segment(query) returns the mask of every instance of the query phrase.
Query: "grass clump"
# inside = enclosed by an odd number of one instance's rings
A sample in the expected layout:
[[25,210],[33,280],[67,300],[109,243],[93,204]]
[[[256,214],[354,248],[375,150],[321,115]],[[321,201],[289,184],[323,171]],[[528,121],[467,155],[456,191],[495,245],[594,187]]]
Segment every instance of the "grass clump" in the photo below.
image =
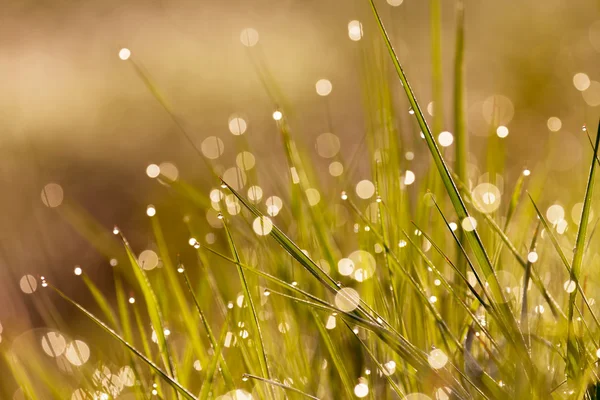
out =
[[[208,196],[183,179],[175,179],[167,170],[150,168],[147,173],[166,185],[183,209],[189,242],[171,241],[160,206],[147,208],[156,247],[140,256],[117,226],[110,236],[79,208],[62,204],[62,214],[108,258],[115,257],[115,297],[107,297],[81,269],[76,270],[96,305],[94,314],[64,292],[59,282],[42,278],[38,306],[54,327],[41,335],[42,356],[34,346],[4,346],[3,357],[19,387],[19,398],[126,399],[286,399],[388,398],[417,399],[596,398],[599,322],[584,283],[591,272],[585,262],[593,229],[592,202],[600,134],[590,141],[589,173],[575,239],[565,232],[561,218],[540,209],[541,196],[524,193],[529,184],[529,169],[515,179],[507,173],[502,185],[492,179],[475,186],[467,168],[467,143],[463,93],[464,7],[458,1],[454,101],[456,152],[452,169],[439,139],[440,119],[431,130],[398,58],[373,0],[369,0],[374,22],[371,27],[380,34],[373,47],[364,47],[362,63],[368,121],[364,145],[370,156],[371,176],[353,188],[345,177],[359,161],[342,159],[335,135],[321,145],[339,149],[324,152],[333,159],[329,167],[334,183],[319,184],[319,174],[295,139],[286,107],[277,107],[274,118],[285,156],[287,183],[278,188],[274,181],[262,186],[252,158],[242,156],[235,169],[220,173],[209,161],[222,153],[218,137],[199,147],[142,67],[130,59],[137,73],[205,162],[215,184]],[[409,115],[423,136],[432,164],[423,184],[418,184],[403,154],[405,144],[393,121],[399,117],[390,92],[396,87],[384,78],[389,60],[369,64],[369,51],[379,54],[383,47],[408,99]],[[88,341],[70,339],[46,298],[65,301],[96,325]],[[252,61],[275,104],[286,104],[262,60]],[[439,36],[440,1],[433,0],[432,33]],[[441,67],[435,66],[435,99],[441,99]],[[350,39],[361,40],[362,25],[350,24]],[[94,342],[108,344],[109,352],[89,354]],[[239,134],[246,129],[244,120],[235,119],[232,132]],[[436,62],[440,62],[440,42],[434,38],[432,45]],[[240,135],[240,148],[249,152],[249,143]],[[262,196],[268,190],[289,200]],[[251,46],[251,31],[241,41]],[[564,249],[574,245],[572,256]],[[501,162],[493,170],[503,172]]]

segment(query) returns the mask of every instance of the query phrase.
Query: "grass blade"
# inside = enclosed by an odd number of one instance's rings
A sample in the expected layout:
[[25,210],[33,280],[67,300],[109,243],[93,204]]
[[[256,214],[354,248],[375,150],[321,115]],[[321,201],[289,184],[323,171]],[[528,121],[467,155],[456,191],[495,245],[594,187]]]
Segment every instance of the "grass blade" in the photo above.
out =
[[[598,154],[598,148],[600,144],[600,122],[599,124],[594,149],[593,156],[588,177],[583,204],[583,208],[576,240],[575,248],[571,265],[571,273],[570,277],[571,281],[578,282],[581,271],[585,246],[586,235],[589,223],[589,218],[597,164],[596,161]],[[567,354],[569,373],[573,376],[578,368],[579,360],[582,358],[580,354],[574,354],[582,349],[577,349],[572,340],[572,332],[573,328],[572,323],[574,304],[577,295],[577,291],[573,291],[570,295],[569,300],[568,319],[569,329],[567,345]]]

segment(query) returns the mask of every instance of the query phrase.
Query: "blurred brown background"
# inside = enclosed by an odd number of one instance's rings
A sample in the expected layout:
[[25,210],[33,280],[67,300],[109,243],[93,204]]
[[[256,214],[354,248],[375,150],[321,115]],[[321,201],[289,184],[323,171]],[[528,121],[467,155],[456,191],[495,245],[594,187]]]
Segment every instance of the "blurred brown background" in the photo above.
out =
[[[201,185],[214,185],[200,160],[179,133],[175,125],[128,64],[117,57],[122,46],[131,49],[133,58],[142,65],[185,124],[197,146],[207,136],[219,136],[225,143],[225,156],[218,162],[229,167],[236,155],[227,121],[234,112],[243,115],[249,125],[246,135],[266,179],[281,180],[277,167],[282,153],[271,115],[275,109],[255,73],[239,33],[250,26],[260,33],[259,45],[251,50],[267,65],[293,109],[290,122],[298,141],[312,149],[315,137],[328,130],[323,100],[315,93],[314,82],[323,77],[333,82],[333,92],[328,98],[333,130],[342,138],[342,154],[355,154],[364,134],[363,101],[361,97],[357,55],[360,47],[380,41],[366,0],[140,1],[6,1],[0,7],[0,305],[0,321],[36,321],[35,313],[28,313],[28,297],[19,290],[19,279],[23,274],[45,275],[65,288],[74,280],[73,267],[79,263],[102,286],[111,281],[106,261],[52,209],[44,206],[39,193],[48,182],[60,183],[67,199],[80,205],[109,230],[115,223],[127,228],[140,242],[150,238],[144,207],[168,196],[166,189],[144,175],[148,163],[173,162],[184,180]],[[481,115],[482,102],[494,94],[507,97],[515,113],[506,123],[511,132],[506,139],[507,165],[518,171],[544,160],[556,170],[548,187],[548,198],[560,197],[566,204],[579,196],[584,180],[580,163],[587,163],[588,146],[580,127],[597,119],[600,85],[594,82],[583,95],[574,87],[573,76],[580,71],[600,82],[600,20],[598,0],[466,0],[466,76],[472,153],[478,155],[490,132]],[[377,2],[423,108],[431,101],[431,63],[428,1],[405,0],[396,8],[382,0]],[[446,129],[452,130],[451,105],[455,2],[443,0],[443,50]],[[359,43],[348,39],[347,23],[356,18],[364,23],[364,39]],[[428,163],[426,150],[414,132],[404,132],[418,159]],[[550,132],[546,121],[554,115],[563,121],[559,132]],[[401,92],[397,108],[405,120],[405,103]]]

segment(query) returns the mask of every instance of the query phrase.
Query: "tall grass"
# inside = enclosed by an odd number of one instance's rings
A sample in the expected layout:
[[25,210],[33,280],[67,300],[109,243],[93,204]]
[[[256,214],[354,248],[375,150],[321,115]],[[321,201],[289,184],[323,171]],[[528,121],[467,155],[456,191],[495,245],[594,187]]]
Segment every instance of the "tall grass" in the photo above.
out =
[[[435,135],[442,129],[441,0],[431,0],[434,92],[436,116],[432,131],[407,77],[374,0],[368,0],[373,23],[364,22],[365,36],[357,45],[364,86],[367,121],[365,146],[372,172],[365,188],[355,187],[350,173],[361,160],[358,156],[345,161],[339,153],[333,157],[346,171],[320,183],[318,168],[312,164],[288,117],[291,112],[259,52],[248,54],[279,115],[274,121],[285,157],[286,185],[278,186],[271,170],[266,179],[250,168],[232,178],[219,175],[139,62],[128,61],[201,158],[214,183],[210,192],[162,172],[157,178],[180,204],[190,242],[173,241],[163,227],[166,219],[161,206],[148,208],[160,268],[150,268],[118,227],[108,233],[80,208],[67,202],[60,207],[60,213],[106,257],[119,259],[114,269],[116,298],[109,297],[84,273],[78,272],[98,311],[92,312],[69,296],[58,279],[41,278],[42,286],[35,294],[52,330],[35,333],[32,346],[5,338],[0,348],[19,388],[13,398],[56,399],[287,399],[389,398],[418,399],[596,398],[600,325],[586,280],[598,263],[589,262],[594,188],[600,131],[590,144],[588,177],[575,239],[561,227],[561,221],[540,210],[543,195],[526,194],[530,171],[515,178],[507,174],[501,191],[491,180],[483,194],[473,184],[480,178],[467,171],[467,131],[464,106],[464,4],[458,1],[454,74],[454,113],[455,161],[452,169]],[[406,133],[424,138],[430,170],[428,179],[411,179],[404,140],[394,120],[408,118],[417,128]],[[48,300],[65,302],[96,325],[95,333],[86,339],[92,351],[69,335],[66,323],[55,317]],[[406,97],[410,113],[393,102],[392,91],[399,87],[387,73],[390,66]],[[285,199],[281,206],[256,195],[258,185]],[[93,347],[99,341],[112,351],[102,353]],[[240,136],[239,148],[250,150],[250,143]],[[503,172],[503,162],[492,165],[494,172]],[[10,398],[14,389],[4,386],[3,395]]]

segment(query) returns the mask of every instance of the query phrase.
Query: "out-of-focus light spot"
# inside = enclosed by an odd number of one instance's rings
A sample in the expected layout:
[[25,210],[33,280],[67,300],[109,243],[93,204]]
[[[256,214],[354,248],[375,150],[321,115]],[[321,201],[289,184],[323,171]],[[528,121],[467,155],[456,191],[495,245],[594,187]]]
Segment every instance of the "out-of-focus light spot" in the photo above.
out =
[[179,172],[177,168],[173,163],[168,162],[164,162],[160,164],[159,168],[160,172],[164,177],[173,182],[177,180],[179,175]]
[[258,202],[262,199],[263,195],[263,191],[261,187],[254,185],[256,186],[251,186],[248,190],[248,197],[251,201],[256,203]]
[[315,86],[316,86],[316,91],[318,95],[322,96],[326,96],[330,94],[332,90],[332,84],[329,80],[325,79],[321,79],[319,80],[318,80]]
[[120,232],[119,228],[116,226],[114,226],[113,230],[113,234],[116,235],[118,235]]
[[353,261],[349,258],[342,258],[338,263],[338,272],[343,276],[347,276],[351,275],[354,270],[355,265]]
[[289,324],[287,322],[283,322],[278,325],[278,329],[280,333],[285,333],[289,332],[290,328]]
[[563,286],[564,290],[568,293],[571,293],[575,291],[576,287],[576,282],[571,280],[567,280],[564,284]]
[[74,274],[78,276],[82,274],[82,270],[78,265],[74,270]]
[[261,236],[268,235],[271,231],[273,227],[273,224],[270,218],[266,217],[262,216],[264,217],[257,217],[253,222],[253,229],[256,234]]
[[355,386],[354,391],[355,396],[359,398],[363,398],[367,396],[369,392],[369,388],[367,384],[367,383],[363,382],[359,383]]
[[556,224],[556,230],[558,234],[564,234],[568,226],[568,225],[567,221],[563,219]]
[[335,177],[339,176],[343,174],[344,169],[343,165],[339,162],[337,161],[333,161],[329,166],[329,174]]
[[212,233],[207,233],[205,236],[205,241],[209,244],[214,244],[216,240],[216,238],[215,234],[211,232]]
[[277,121],[281,120],[283,116],[282,112],[280,111],[275,111],[272,115],[273,119]]
[[434,349],[429,353],[428,357],[428,361],[430,365],[433,369],[440,369],[444,367],[447,363],[448,361],[448,357],[442,350],[438,349]]
[[[571,217],[574,223],[579,224],[580,222],[583,210],[583,203],[576,203],[573,207],[571,211]],[[590,209],[588,218],[588,222],[593,220],[594,214],[593,210],[591,209]]]
[[241,206],[239,200],[232,194],[230,194],[226,196],[225,201],[227,207],[227,211],[228,211],[230,215],[237,215],[241,210]]
[[537,262],[538,258],[538,256],[537,252],[533,251],[532,251],[527,254],[527,259],[530,263],[534,263]]
[[396,7],[401,5],[402,4],[404,0],[387,0],[387,3],[392,6]]
[[512,102],[508,97],[501,95],[494,95],[487,98],[482,105],[482,114],[486,122],[490,124],[507,125],[514,118],[514,106]]
[[224,172],[222,178],[229,186],[235,190],[239,190],[243,188],[246,184],[247,178],[246,173],[240,168],[235,167],[231,167]]
[[146,169],[146,173],[148,177],[153,178],[154,178],[158,177],[161,171],[159,166],[155,164],[150,164]]
[[383,365],[384,367],[382,372],[384,375],[389,376],[393,374],[395,372],[396,368],[396,364],[394,360],[391,360],[389,361]]
[[432,303],[432,304],[437,302],[437,297],[433,295],[429,297],[429,302]]
[[156,210],[154,206],[152,205],[148,205],[146,211],[147,216],[152,217],[156,215]]
[[30,275],[24,275],[20,280],[19,284],[22,291],[27,294],[31,294],[37,290],[37,281],[34,276]]
[[120,379],[120,382],[126,387],[130,387],[134,386],[135,382],[135,374],[133,370],[130,366],[123,366],[119,371],[118,375]]
[[407,185],[414,183],[416,178],[414,173],[412,171],[408,170],[406,170],[404,176],[404,184]]
[[588,89],[589,88],[591,83],[590,79],[587,74],[583,73],[576,73],[573,78],[573,83],[576,89],[580,91],[584,91]]
[[291,167],[290,169],[290,173],[292,181],[293,184],[297,184],[300,183],[300,178],[297,171],[295,167]]
[[450,395],[452,392],[452,390],[451,389],[447,387],[442,387],[444,388],[438,388],[435,393],[435,396],[436,400],[448,400],[450,399]]
[[427,106],[427,111],[430,116],[434,116],[434,102],[429,102]]
[[238,116],[231,116],[228,123],[229,128],[230,132],[234,135],[240,135],[244,134],[247,129],[247,125],[246,121],[242,118]]
[[358,41],[362,38],[363,34],[362,24],[358,21],[354,20],[349,22],[348,27],[348,34],[350,39],[354,41]]
[[414,159],[414,153],[410,151],[409,151],[405,153],[405,158],[410,161]]
[[591,24],[591,25],[589,29],[589,39],[592,46],[597,52],[600,52],[600,20],[598,20]]
[[131,51],[127,48],[122,48],[119,52],[119,58],[122,60],[127,60],[129,59],[131,55]]
[[345,312],[350,312],[357,308],[360,303],[360,297],[357,291],[351,288],[342,288],[336,293],[334,301],[336,306],[341,310]]
[[141,268],[145,270],[151,270],[158,266],[159,259],[157,254],[152,250],[147,249],[141,252],[138,258],[138,262]]
[[501,199],[501,195],[500,191],[496,186],[486,182],[477,185],[472,192],[473,203],[476,208],[480,211],[486,213],[490,213],[496,210],[500,207]]
[[470,216],[465,218],[461,221],[461,225],[464,231],[473,231],[475,230],[477,226],[477,222],[475,218]]
[[193,364],[194,369],[197,371],[201,371],[202,369],[202,368],[201,364],[199,360],[195,360]]
[[509,132],[508,128],[505,126],[499,126],[496,131],[497,136],[500,138],[504,138],[508,136]]
[[561,120],[557,117],[550,117],[547,122],[547,126],[549,130],[555,132],[560,130],[562,126],[562,124]]
[[79,340],[75,340],[68,345],[65,352],[65,356],[70,363],[76,366],[80,366],[86,363],[90,356],[90,350],[86,343]]
[[252,47],[256,45],[258,43],[259,39],[259,35],[258,33],[255,29],[251,28],[247,28],[243,30],[242,30],[240,35],[240,39],[243,45],[248,47]]
[[545,307],[543,305],[539,305],[534,308],[534,311],[539,314],[543,314],[545,310]]
[[272,217],[276,216],[279,213],[283,206],[283,203],[281,199],[277,196],[272,196],[268,198],[267,199],[265,203],[267,207],[267,214]]
[[372,197],[374,195],[375,191],[375,187],[373,183],[369,180],[361,180],[356,186],[356,192],[358,196],[359,197],[363,199],[368,199]]
[[53,357],[57,357],[61,355],[65,352],[66,348],[66,341],[63,335],[57,332],[51,331],[42,336],[41,345],[43,350],[48,356]]
[[130,304],[134,304],[135,303],[135,299],[134,297],[130,297],[128,300]]
[[208,158],[213,160],[219,158],[223,154],[224,150],[224,145],[223,141],[219,138],[215,136],[210,136],[203,140],[201,144],[201,150],[204,156]]
[[407,246],[407,242],[404,240],[400,240],[398,245],[401,249],[402,248]]
[[64,193],[62,187],[58,184],[54,183],[50,183],[45,185],[41,192],[41,198],[44,205],[51,208],[57,207],[61,205],[64,197]]
[[218,189],[214,189],[210,192],[209,196],[212,202],[218,202],[224,199],[224,194]]
[[525,176],[529,176],[531,173],[529,169],[525,169],[524,171],[523,169],[523,175]]
[[318,136],[315,142],[315,146],[318,154],[324,158],[331,158],[338,154],[340,147],[340,142],[339,137],[332,133],[326,132]]
[[376,265],[376,261],[373,255],[367,251],[363,250],[356,250],[347,257],[352,261],[354,269],[354,277],[357,281],[362,282],[372,277],[375,273]]
[[564,219],[565,215],[565,212],[563,207],[557,204],[554,204],[547,209],[546,213],[546,217],[551,224],[556,224],[560,221]]
[[318,190],[313,188],[310,188],[305,191],[307,199],[308,202],[310,206],[314,206],[318,204],[320,201],[321,196]]
[[590,106],[594,107],[600,105],[600,83],[596,81],[592,81],[590,85],[586,90],[582,92],[582,96],[585,102]]

